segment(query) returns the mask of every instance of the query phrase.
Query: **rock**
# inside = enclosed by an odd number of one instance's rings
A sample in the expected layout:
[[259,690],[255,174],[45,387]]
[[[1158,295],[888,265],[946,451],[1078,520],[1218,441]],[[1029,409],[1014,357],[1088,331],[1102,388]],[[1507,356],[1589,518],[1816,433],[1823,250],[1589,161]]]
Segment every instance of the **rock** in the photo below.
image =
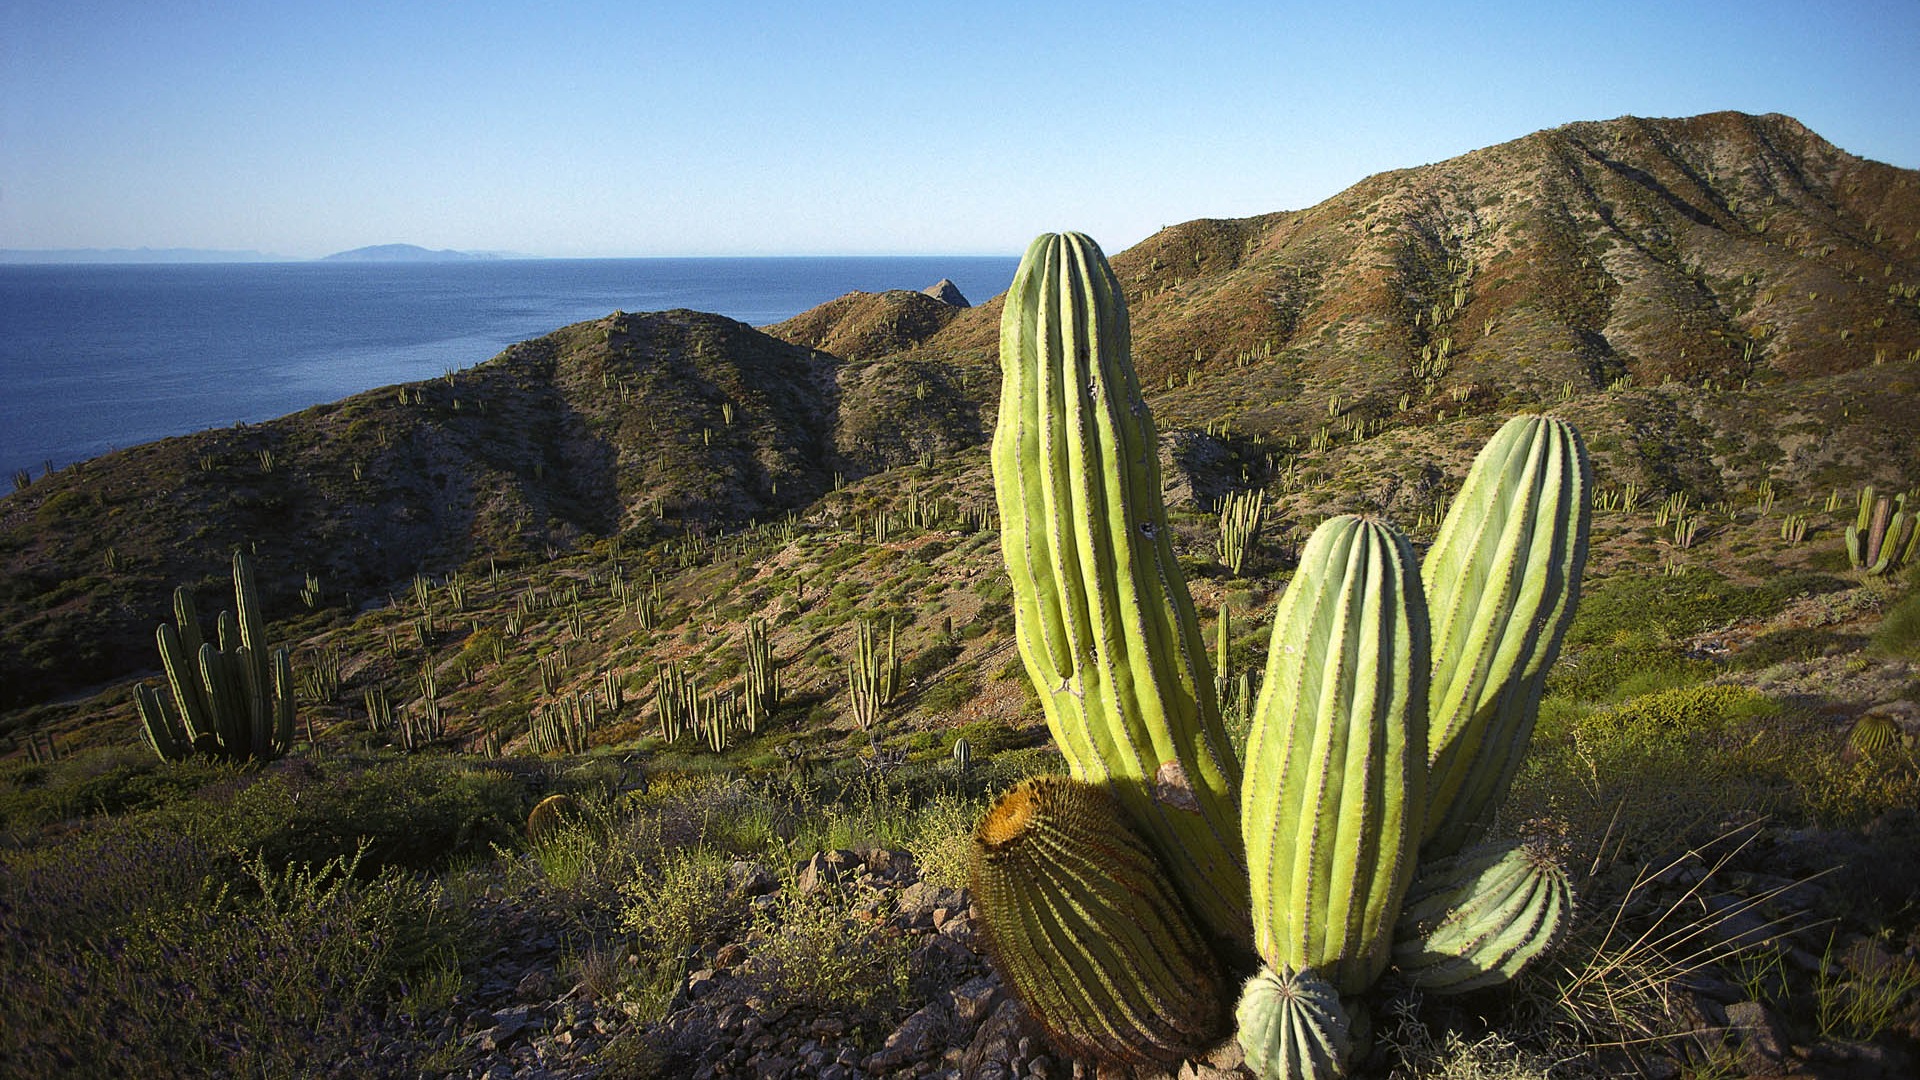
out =
[[888,1073],[927,1056],[940,1048],[951,1025],[951,1017],[937,1000],[923,1007],[905,1020],[885,1041],[881,1050],[867,1058],[861,1065],[868,1073]]
[[968,1046],[959,1068],[960,1075],[971,1080],[995,1080],[1013,1075],[1013,1060],[1019,1053],[1022,1026],[1027,1015],[1023,1006],[1012,996],[1003,996],[977,1031]]
[[778,892],[779,881],[768,867],[757,862],[738,860],[729,866],[729,878],[733,887],[739,894],[747,896],[760,896]]
[[839,850],[830,852],[822,852],[796,867],[796,886],[802,895],[812,895],[825,885],[831,883],[839,883],[864,867],[864,861],[853,851]]
[[1742,1001],[1726,1006],[1726,1027],[1736,1040],[1742,1066],[1749,1074],[1762,1075],[1775,1071],[1788,1054],[1790,1045],[1779,1018],[1764,1004],[1754,1001]]
[[938,283],[923,290],[924,294],[931,296],[950,306],[961,308],[970,308],[970,303],[950,279],[943,278]]
[[948,993],[949,1006],[957,1022],[970,1030],[984,1020],[998,1003],[1003,994],[1000,984],[990,976],[978,976],[950,989]]

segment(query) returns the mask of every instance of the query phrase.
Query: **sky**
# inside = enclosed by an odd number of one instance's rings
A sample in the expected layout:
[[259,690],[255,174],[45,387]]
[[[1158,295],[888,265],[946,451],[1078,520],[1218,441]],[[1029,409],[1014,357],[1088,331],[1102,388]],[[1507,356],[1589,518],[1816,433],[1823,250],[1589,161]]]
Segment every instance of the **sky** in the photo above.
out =
[[0,0],[0,249],[213,247],[304,258],[381,242],[562,257],[825,254],[1018,254],[1037,232],[1079,229],[1117,252],[1171,223],[1309,207],[1375,172],[1426,164],[1572,121],[1732,110],[1788,113],[1848,152],[1914,169],[1920,158],[1920,0],[1604,3],[1129,3],[684,2],[384,3]]

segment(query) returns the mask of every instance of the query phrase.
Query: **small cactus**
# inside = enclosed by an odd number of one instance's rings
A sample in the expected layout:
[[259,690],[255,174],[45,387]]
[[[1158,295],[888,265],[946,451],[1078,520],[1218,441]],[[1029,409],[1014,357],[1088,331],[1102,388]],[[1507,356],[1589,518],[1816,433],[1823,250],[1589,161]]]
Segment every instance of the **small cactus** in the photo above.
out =
[[548,796],[539,802],[530,813],[526,825],[526,834],[531,843],[538,845],[549,839],[556,833],[572,818],[578,815],[580,809],[575,799],[567,794],[562,793]]
[[1351,1050],[1348,1018],[1336,989],[1310,972],[1267,967],[1245,984],[1236,1011],[1240,1043],[1249,1067],[1268,1080],[1327,1080],[1344,1075]]
[[1525,844],[1509,846],[1490,845],[1424,866],[1407,895],[1396,931],[1393,961],[1410,984],[1431,993],[1456,994],[1503,983],[1553,943],[1574,902],[1565,873],[1548,854]]

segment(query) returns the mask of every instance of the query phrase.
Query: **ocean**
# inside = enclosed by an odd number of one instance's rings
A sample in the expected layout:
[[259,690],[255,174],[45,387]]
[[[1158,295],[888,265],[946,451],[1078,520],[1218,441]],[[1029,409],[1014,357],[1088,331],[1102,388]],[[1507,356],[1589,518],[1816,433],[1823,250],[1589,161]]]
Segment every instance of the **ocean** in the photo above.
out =
[[0,265],[0,474],[34,473],[165,436],[275,417],[375,387],[430,378],[487,360],[510,344],[617,310],[637,312],[685,308],[717,313],[757,326],[778,322],[852,290],[921,289],[949,277],[972,303],[981,303],[1009,287],[1018,257],[897,257],[667,258],[374,264],[329,262],[155,265]]

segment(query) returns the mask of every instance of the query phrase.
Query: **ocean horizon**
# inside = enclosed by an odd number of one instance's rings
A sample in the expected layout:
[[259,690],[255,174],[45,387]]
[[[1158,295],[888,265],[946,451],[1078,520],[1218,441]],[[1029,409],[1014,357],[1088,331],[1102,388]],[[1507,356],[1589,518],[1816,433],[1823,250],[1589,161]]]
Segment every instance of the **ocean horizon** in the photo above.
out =
[[976,305],[1006,290],[1019,262],[1012,256],[810,256],[601,259],[494,259],[452,262],[49,263],[0,265],[0,369],[9,393],[0,396],[0,470],[39,472],[167,436],[270,419],[377,387],[426,379],[484,362],[512,344],[617,310],[640,312],[686,308],[719,314],[757,327],[777,323],[851,291],[921,290],[948,278]]

